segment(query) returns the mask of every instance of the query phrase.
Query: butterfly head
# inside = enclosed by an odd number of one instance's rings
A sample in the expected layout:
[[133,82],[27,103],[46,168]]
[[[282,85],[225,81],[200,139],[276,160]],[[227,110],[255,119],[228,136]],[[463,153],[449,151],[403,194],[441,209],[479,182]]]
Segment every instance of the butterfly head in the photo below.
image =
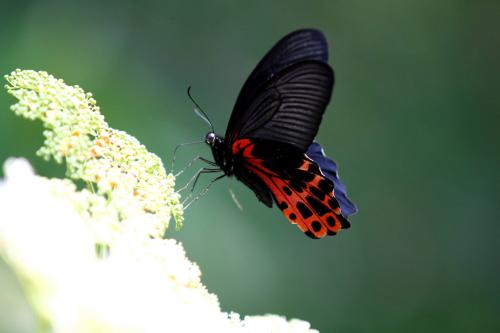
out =
[[228,148],[224,139],[224,138],[218,135],[213,132],[208,132],[205,137],[205,143],[210,146],[214,157],[215,163],[228,175],[232,174],[233,170],[232,154],[228,153]]
[[217,135],[213,132],[208,132],[205,138],[205,143],[212,147],[215,146],[217,139]]
[[225,148],[225,143],[224,138],[218,135],[213,132],[210,132],[206,134],[205,139],[205,143],[211,147],[213,149]]

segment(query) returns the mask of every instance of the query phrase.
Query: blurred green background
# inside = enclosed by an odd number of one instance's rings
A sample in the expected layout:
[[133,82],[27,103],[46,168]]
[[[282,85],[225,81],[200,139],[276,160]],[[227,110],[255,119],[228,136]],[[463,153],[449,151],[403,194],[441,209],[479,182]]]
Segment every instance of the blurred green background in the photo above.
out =
[[[200,264],[207,289],[219,295],[222,308],[245,314],[275,313],[304,319],[323,332],[500,332],[499,202],[500,38],[500,1],[412,0],[344,1],[4,1],[0,1],[0,73],[5,74],[16,68],[45,70],[93,93],[110,125],[134,135],[168,165],[174,145],[203,138],[209,127],[194,115],[185,88],[192,84],[194,96],[210,115],[218,133],[223,134],[236,96],[244,80],[266,51],[283,35],[301,26],[322,28],[330,43],[331,60],[337,79],[332,102],[326,112],[318,137],[328,154],[338,162],[341,174],[361,212],[351,219],[353,228],[336,236],[314,242],[285,220],[278,209],[266,209],[244,185],[224,178],[207,195],[187,210],[184,229],[169,234],[183,242],[190,258]],[[34,153],[42,141],[40,124],[15,117],[8,109],[15,99],[0,90],[0,162],[11,156],[26,156],[41,175],[61,176],[64,168],[40,160]],[[35,323],[17,282],[4,263],[0,263],[0,332],[34,332]],[[211,157],[208,147],[199,145],[180,151],[178,169],[196,154]],[[241,212],[228,195],[230,185],[245,208]],[[178,181],[185,184],[189,172]]]

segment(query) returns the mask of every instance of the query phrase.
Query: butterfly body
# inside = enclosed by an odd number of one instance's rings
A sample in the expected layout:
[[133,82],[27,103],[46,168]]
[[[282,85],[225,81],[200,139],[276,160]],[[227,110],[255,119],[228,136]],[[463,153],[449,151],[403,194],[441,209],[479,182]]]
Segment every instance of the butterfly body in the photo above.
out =
[[218,135],[213,132],[209,132],[206,136],[205,141],[211,148],[215,163],[216,163],[225,174],[227,176],[232,176],[234,172],[234,157],[229,148],[226,144],[224,138]]
[[[233,176],[250,188],[261,202],[270,208],[275,203],[291,223],[295,224],[307,235],[313,238],[321,238],[327,235],[334,235],[342,228],[348,228],[347,212],[351,214],[356,211],[354,204],[346,197],[345,188],[338,177],[335,163],[324,155],[320,145],[313,141],[332,92],[334,77],[333,71],[327,62],[327,44],[322,32],[312,29],[302,29],[291,33],[278,42],[259,63],[245,83],[238,97],[224,137],[211,132],[206,135],[205,141],[211,148],[215,162],[226,176]],[[336,200],[336,190],[341,200]]]

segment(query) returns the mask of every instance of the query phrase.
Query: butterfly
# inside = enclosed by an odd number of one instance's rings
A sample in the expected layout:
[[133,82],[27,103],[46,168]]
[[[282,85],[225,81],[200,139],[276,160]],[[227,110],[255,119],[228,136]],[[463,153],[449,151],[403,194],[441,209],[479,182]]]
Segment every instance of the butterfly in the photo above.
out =
[[314,141],[325,109],[330,100],[334,82],[334,72],[328,64],[328,49],[326,39],[321,31],[313,29],[302,29],[290,33],[281,39],[261,60],[243,85],[235,104],[224,137],[215,134],[213,130],[206,135],[205,141],[211,148],[215,164],[227,176],[233,176],[251,189],[262,203],[269,207],[275,203],[290,222],[298,226],[301,231],[312,238],[321,238],[327,235],[335,235],[339,230],[351,227],[347,217],[357,211],[356,206],[347,198],[345,187],[339,179],[336,164],[325,155],[320,145]]

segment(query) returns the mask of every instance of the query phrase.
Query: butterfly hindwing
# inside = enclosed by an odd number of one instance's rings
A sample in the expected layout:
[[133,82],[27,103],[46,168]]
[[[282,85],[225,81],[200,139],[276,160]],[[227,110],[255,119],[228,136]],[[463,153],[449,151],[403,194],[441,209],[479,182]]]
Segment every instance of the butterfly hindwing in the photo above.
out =
[[[240,162],[240,166],[258,177],[261,182],[266,185],[277,205],[290,222],[297,225],[304,233],[313,238],[321,238],[327,235],[335,235],[342,228],[348,228],[350,225],[346,218],[342,215],[340,207],[334,195],[333,183],[324,176],[317,164],[294,147],[282,144],[277,144],[270,141],[253,141],[249,139],[237,140],[233,146],[233,152]],[[237,178],[240,171],[236,172]]]
[[273,199],[271,194],[268,188],[264,182],[256,175],[246,168],[240,168],[240,171],[238,175],[238,179],[251,189],[255,194],[260,202],[264,203],[267,207],[271,208],[273,203]]

